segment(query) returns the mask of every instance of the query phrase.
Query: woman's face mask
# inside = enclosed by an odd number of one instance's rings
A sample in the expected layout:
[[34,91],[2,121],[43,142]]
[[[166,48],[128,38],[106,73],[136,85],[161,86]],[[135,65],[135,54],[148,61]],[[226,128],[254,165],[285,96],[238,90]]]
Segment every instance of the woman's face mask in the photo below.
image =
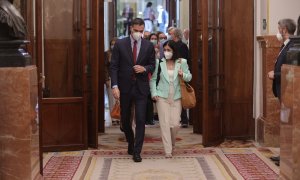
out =
[[152,40],[149,41],[154,45],[157,45],[157,40],[154,39]]
[[173,53],[168,51],[164,51],[164,55],[167,60],[171,59],[173,55]]

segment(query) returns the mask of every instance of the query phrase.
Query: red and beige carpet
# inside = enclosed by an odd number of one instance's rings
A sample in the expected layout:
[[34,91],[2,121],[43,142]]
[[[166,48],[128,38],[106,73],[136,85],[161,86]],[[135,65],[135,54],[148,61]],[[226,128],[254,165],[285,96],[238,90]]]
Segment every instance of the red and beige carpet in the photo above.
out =
[[99,146],[99,150],[92,150],[68,152],[50,153],[46,154],[44,160],[44,179],[61,180],[81,179],[100,180],[186,180],[193,180],[206,179],[210,180],[233,179],[278,179],[279,169],[267,158],[274,154],[273,150],[268,148],[253,148],[255,147],[231,148],[218,147],[212,148],[203,148],[199,139],[199,135],[192,134],[190,129],[183,129],[177,139],[177,146],[173,158],[169,159],[165,158],[159,134],[158,128],[147,128],[145,142],[142,154],[143,160],[141,163],[134,163],[129,155],[127,155],[123,134],[115,130],[104,135],[100,135]]

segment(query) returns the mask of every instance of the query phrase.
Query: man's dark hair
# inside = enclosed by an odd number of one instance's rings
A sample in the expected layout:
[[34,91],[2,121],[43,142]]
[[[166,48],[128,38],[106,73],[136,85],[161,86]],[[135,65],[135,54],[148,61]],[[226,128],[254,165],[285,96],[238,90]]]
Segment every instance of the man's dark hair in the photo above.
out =
[[286,28],[288,32],[290,35],[294,35],[294,34],[296,30],[296,24],[294,20],[290,19],[281,19],[280,21],[279,19],[278,25],[282,28]]
[[140,18],[137,18],[133,19],[133,21],[131,23],[132,26],[137,25],[145,25],[144,20]]
[[171,40],[167,41],[163,44],[163,48],[164,47],[168,45],[173,51],[172,61],[173,59],[174,61],[178,59],[179,58],[179,54],[177,46],[175,41]]
[[151,7],[152,6],[152,2],[148,2],[146,6],[147,7]]

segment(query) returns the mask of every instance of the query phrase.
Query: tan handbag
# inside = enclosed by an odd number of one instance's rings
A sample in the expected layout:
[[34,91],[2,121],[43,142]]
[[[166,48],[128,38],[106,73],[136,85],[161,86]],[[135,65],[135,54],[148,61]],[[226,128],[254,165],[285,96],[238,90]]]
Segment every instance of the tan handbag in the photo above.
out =
[[196,99],[194,90],[192,86],[185,82],[184,81],[181,77],[180,79],[181,95],[181,100],[182,108],[184,109],[188,109],[192,108],[196,106]]
[[[181,102],[183,110],[184,109],[188,109],[192,108],[196,106],[196,98],[195,93],[193,87],[182,79],[182,77],[178,78],[180,79],[181,97]],[[181,59],[179,62],[181,63]]]
[[110,114],[111,116],[111,118],[116,119],[120,119],[120,112],[121,114],[120,109],[120,102],[118,101],[116,101],[112,110]]

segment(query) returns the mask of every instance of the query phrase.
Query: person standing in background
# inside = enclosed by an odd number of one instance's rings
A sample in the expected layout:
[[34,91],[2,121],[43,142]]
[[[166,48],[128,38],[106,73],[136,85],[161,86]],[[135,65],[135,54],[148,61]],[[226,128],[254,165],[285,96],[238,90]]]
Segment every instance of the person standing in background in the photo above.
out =
[[183,40],[182,40],[187,46],[189,49],[189,29],[184,29],[183,32]]
[[[149,94],[147,104],[147,110],[146,121],[146,125],[155,125],[154,118],[154,107],[156,110],[155,104],[152,99],[151,94]],[[148,40],[153,44],[155,51],[156,57],[157,59],[157,53],[159,57],[159,51],[157,47],[157,39],[158,39],[156,34],[154,33],[153,33],[149,35]],[[149,81],[151,78],[152,74],[149,73],[148,75],[149,77]]]
[[155,13],[152,7],[152,2],[148,2],[145,9],[143,13],[143,17],[145,22],[145,31],[147,31],[151,33],[153,30],[153,22],[155,19]]
[[157,58],[161,59],[163,56],[163,43],[166,42],[167,38],[166,34],[162,32],[158,31],[157,33],[158,41],[158,46],[157,44],[159,52],[159,53]]
[[155,51],[155,55],[156,59],[159,59],[160,58],[159,47],[158,37],[157,34],[154,33],[150,34],[149,39],[149,41],[154,45]]
[[[117,39],[115,36],[110,42],[110,44],[109,49],[105,52],[104,57],[104,61],[105,67],[104,65],[105,82],[108,98],[109,101],[108,102],[110,112],[111,112],[115,103],[115,99],[113,98],[112,91],[110,85],[111,85],[111,81],[109,73],[110,62],[111,62],[112,51],[114,47],[114,45],[117,40]],[[121,122],[120,121],[119,119],[112,119],[111,117],[112,123],[112,125],[117,125]]]
[[167,11],[163,9],[163,6],[162,5],[158,5],[157,7],[158,15],[157,19],[159,31],[165,33],[166,33],[166,30],[169,24],[169,15]]
[[144,31],[143,36],[143,38],[149,40],[149,35],[150,37],[151,32],[147,31]]
[[124,26],[123,35],[126,36],[131,34],[130,30],[131,24],[132,19],[133,21],[133,17],[134,15],[133,10],[130,6],[129,4],[126,4],[123,10],[122,16],[124,19],[123,24]]
[[[121,112],[121,122],[128,144],[128,154],[133,156],[133,162],[142,162],[140,154],[142,150],[144,140],[145,132],[146,109],[147,103],[147,98],[150,92],[149,79],[148,75],[153,72],[155,65],[155,52],[153,44],[141,37],[144,31],[145,24],[143,20],[139,18],[137,18],[132,21],[131,32],[131,36],[116,41],[112,54],[110,68],[111,82],[112,92],[115,99],[120,100]],[[134,104],[135,120],[136,120],[135,135],[133,131],[130,117],[132,116],[131,109]]]
[[[290,41],[290,36],[294,35],[294,34],[296,30],[296,23],[291,19],[283,19],[278,22],[278,32],[276,36],[277,38],[282,44],[280,51],[275,62],[274,69],[273,71],[268,72],[267,77],[271,80],[273,80],[272,88],[274,96],[278,98],[280,105],[281,103],[281,66],[286,63],[287,57],[287,52],[293,45]],[[271,160],[275,161],[275,164],[279,166],[280,164],[280,157],[278,156],[274,156],[276,157],[271,157]]]

